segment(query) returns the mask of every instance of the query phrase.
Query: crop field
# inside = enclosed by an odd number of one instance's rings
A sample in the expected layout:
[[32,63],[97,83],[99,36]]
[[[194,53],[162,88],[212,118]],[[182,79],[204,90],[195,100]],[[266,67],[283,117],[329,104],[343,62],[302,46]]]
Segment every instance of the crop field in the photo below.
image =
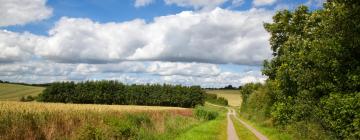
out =
[[242,101],[241,95],[239,90],[206,90],[207,93],[212,94],[216,94],[220,97],[223,97],[228,100],[228,104],[231,106],[239,106],[241,105],[241,101]]
[[107,105],[73,104],[51,103],[23,102],[5,101],[0,101],[0,139],[87,139],[151,139],[155,138],[164,139],[178,135],[180,131],[183,131],[199,121],[192,116],[192,109],[172,107],[142,106]]
[[13,84],[0,83],[0,100],[16,101],[20,99],[22,96],[26,96],[30,95],[35,96],[41,93],[45,88],[42,87],[28,86]]

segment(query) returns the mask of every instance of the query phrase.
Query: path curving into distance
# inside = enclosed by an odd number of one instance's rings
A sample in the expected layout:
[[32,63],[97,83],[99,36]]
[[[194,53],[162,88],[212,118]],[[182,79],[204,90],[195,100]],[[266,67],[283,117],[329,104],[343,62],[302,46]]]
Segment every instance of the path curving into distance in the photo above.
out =
[[228,109],[227,118],[228,122],[227,131],[227,140],[239,140],[238,135],[237,137],[236,131],[230,116],[233,115],[236,120],[238,121],[248,129],[260,140],[270,140],[267,137],[248,124],[240,119],[236,114],[235,110],[233,108],[229,107],[228,107],[217,105],[210,103],[207,102],[207,104],[214,106],[227,108]]

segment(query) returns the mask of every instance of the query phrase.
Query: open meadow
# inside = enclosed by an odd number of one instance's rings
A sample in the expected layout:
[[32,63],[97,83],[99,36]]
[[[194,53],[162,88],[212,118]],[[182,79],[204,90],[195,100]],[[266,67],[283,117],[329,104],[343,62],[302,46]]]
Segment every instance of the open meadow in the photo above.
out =
[[29,86],[14,84],[0,83],[0,100],[16,101],[20,100],[21,97],[26,96],[30,96],[28,95],[35,96],[36,96],[42,92],[45,88],[43,87]]
[[242,101],[241,95],[239,90],[206,90],[206,93],[213,94],[215,94],[220,97],[223,97],[228,100],[228,104],[231,106],[237,107],[241,105],[241,101]]

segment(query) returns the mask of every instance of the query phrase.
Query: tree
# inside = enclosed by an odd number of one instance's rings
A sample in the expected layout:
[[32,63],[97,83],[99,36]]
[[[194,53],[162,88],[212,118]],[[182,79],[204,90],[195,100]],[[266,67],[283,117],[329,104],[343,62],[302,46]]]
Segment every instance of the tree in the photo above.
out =
[[[275,121],[279,124],[285,124],[298,121],[310,121],[319,122],[328,130],[335,132],[338,138],[360,138],[359,129],[360,111],[359,102],[353,102],[359,97],[360,85],[360,1],[354,0],[330,0],[324,4],[324,9],[316,10],[311,12],[304,6],[300,6],[293,12],[286,10],[278,12],[273,18],[274,23],[267,23],[263,26],[271,35],[270,42],[274,57],[271,61],[265,61],[264,66],[263,73],[268,76],[270,81],[274,82],[275,101],[272,112]],[[337,109],[346,107],[353,106],[343,111],[348,112],[334,118],[333,116]],[[335,106],[329,99],[344,100],[349,102]],[[342,118],[346,113],[348,121],[343,121],[336,126],[329,124],[334,124],[336,120]]]

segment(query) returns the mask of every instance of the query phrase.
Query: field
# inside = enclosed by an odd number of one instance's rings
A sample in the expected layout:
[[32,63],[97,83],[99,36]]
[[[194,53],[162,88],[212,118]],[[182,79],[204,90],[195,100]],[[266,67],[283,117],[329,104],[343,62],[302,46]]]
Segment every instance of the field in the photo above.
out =
[[192,117],[192,110],[183,108],[169,107],[143,106],[98,105],[74,104],[48,103],[26,102],[0,101],[0,139],[87,139],[167,139],[171,137],[179,135],[181,131],[183,131],[195,124],[199,122],[196,118]]
[[227,99],[230,106],[240,106],[241,104],[242,99],[240,94],[239,90],[206,90],[207,93],[212,94],[216,94],[220,97],[223,97]]
[[45,89],[42,87],[28,86],[13,84],[0,83],[0,100],[16,101],[21,100],[19,99],[23,96],[27,96],[30,95],[35,96],[42,92]]

